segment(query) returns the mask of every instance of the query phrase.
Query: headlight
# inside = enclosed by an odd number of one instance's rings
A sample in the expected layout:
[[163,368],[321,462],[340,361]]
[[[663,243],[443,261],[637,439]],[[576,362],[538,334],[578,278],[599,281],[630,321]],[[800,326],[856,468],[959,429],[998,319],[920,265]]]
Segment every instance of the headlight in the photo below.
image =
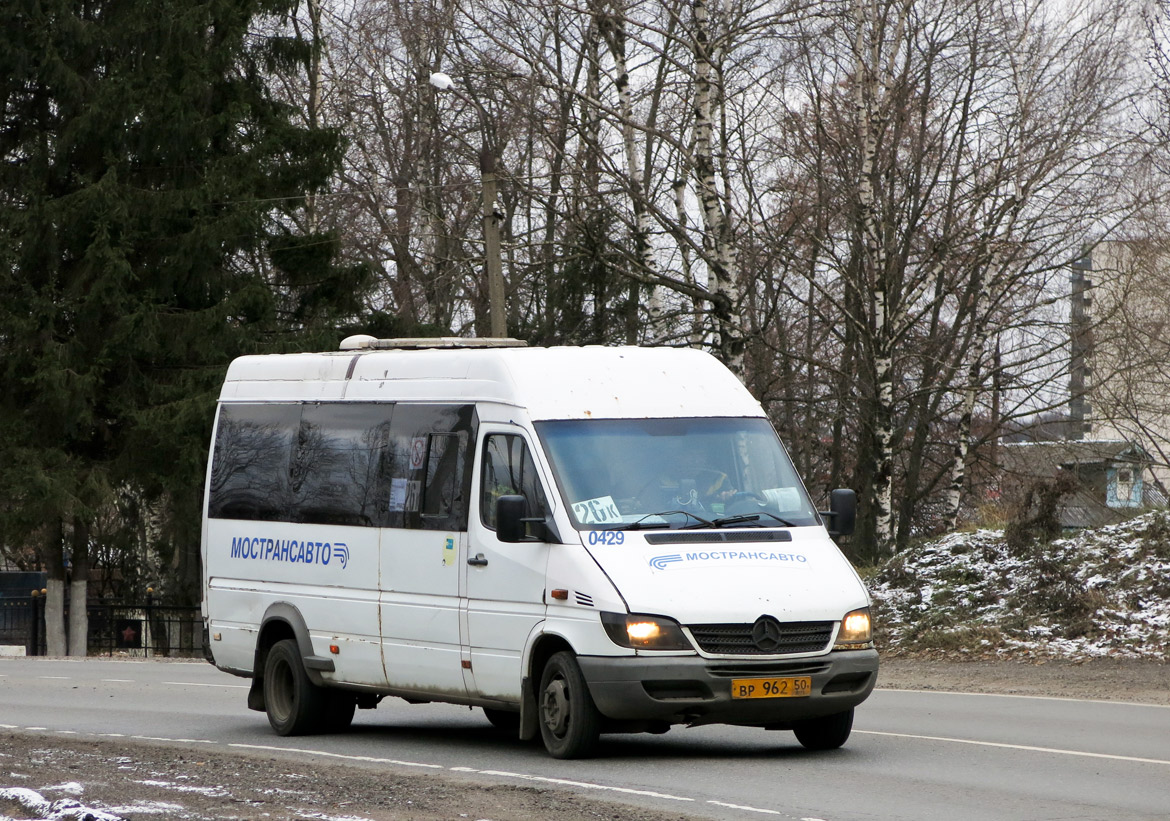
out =
[[612,641],[620,646],[638,649],[667,650],[693,650],[677,622],[667,618],[637,614],[624,614],[601,612],[602,624]]
[[844,650],[860,649],[871,645],[873,638],[869,607],[852,611],[846,614],[843,619],[833,649]]

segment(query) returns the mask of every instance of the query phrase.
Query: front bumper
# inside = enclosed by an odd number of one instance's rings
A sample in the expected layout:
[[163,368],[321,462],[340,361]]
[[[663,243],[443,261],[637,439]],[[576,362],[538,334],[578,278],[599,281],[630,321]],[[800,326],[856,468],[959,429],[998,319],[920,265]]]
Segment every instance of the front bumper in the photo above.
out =
[[[877,650],[835,651],[819,657],[779,661],[756,661],[714,660],[697,657],[614,657],[580,656],[578,661],[597,709],[609,719],[694,724],[720,723],[788,729],[794,722],[845,711],[867,699],[876,682],[878,666]],[[732,679],[785,677],[790,676],[810,676],[812,684],[810,696],[795,698],[732,699],[731,686]]]

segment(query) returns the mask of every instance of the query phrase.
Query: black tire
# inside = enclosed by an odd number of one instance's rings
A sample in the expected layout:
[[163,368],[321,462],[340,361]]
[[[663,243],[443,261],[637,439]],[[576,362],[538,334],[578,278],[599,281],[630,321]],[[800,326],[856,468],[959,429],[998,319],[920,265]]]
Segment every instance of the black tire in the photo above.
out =
[[487,719],[495,728],[513,735],[518,735],[520,722],[520,713],[484,707],[483,711]]
[[341,733],[346,731],[350,726],[356,710],[356,703],[357,699],[354,693],[336,689],[329,689],[324,692],[324,708],[321,714],[319,730],[324,733]]
[[271,726],[280,736],[288,736],[309,734],[317,730],[325,707],[326,693],[310,681],[304,668],[296,640],[286,639],[276,643],[268,652],[264,674],[264,686],[265,708]]
[[851,732],[854,715],[854,708],[843,712],[801,722],[794,727],[795,736],[802,746],[810,750],[830,750],[839,748],[845,743]]
[[573,654],[567,651],[560,651],[553,655],[546,664],[542,673],[538,701],[540,731],[545,747],[554,758],[563,759],[588,757],[597,745],[600,729],[600,716],[588,691],[586,683]]

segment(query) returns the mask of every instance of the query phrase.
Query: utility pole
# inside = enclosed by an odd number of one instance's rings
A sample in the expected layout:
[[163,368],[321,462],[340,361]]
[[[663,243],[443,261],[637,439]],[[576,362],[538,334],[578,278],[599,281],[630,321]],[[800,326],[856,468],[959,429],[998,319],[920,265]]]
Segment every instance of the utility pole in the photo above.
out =
[[500,217],[496,204],[497,182],[495,172],[495,158],[487,143],[485,135],[480,154],[480,165],[483,207],[483,227],[485,251],[485,265],[488,284],[490,335],[495,338],[507,338],[504,281],[503,277],[500,238]]
[[478,101],[457,89],[451,77],[440,71],[430,74],[430,85],[441,91],[450,91],[474,107],[480,120],[481,144],[479,159],[482,195],[484,248],[484,263],[488,286],[490,336],[496,338],[507,338],[507,329],[500,235],[500,215],[496,204],[497,182],[495,170],[496,158],[489,142],[486,124],[486,113]]

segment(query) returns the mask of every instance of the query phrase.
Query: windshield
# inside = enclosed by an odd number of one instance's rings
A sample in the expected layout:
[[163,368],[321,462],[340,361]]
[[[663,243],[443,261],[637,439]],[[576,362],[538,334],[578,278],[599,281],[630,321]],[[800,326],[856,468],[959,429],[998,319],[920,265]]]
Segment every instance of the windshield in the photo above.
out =
[[761,418],[672,418],[668,419],[547,421],[535,424],[577,529],[658,527],[753,526],[779,527],[819,524],[819,520],[788,457],[769,422]]

